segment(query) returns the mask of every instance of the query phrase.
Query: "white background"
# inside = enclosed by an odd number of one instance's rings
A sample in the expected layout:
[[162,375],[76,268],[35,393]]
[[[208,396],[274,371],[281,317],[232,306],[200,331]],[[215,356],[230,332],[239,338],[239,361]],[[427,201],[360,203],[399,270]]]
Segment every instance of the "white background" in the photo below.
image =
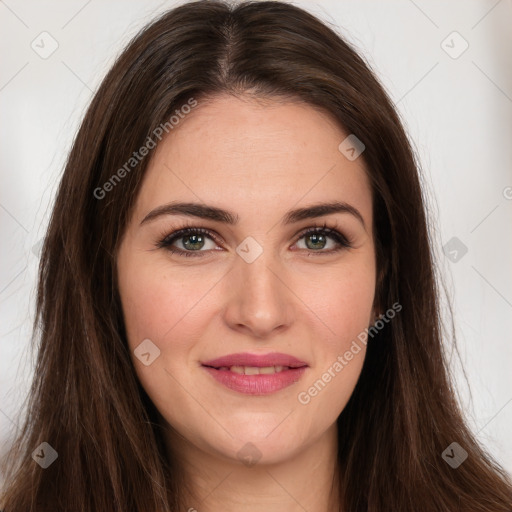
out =
[[[468,421],[479,439],[508,471],[512,472],[512,236],[512,152],[512,0],[447,0],[353,1],[332,0],[316,2],[294,1],[333,25],[359,49],[381,79],[402,116],[419,155],[439,267],[453,303],[460,355],[470,386],[462,377],[460,362],[454,354],[452,365]],[[57,184],[75,131],[89,101],[116,55],[135,33],[157,14],[171,8],[176,2],[74,0],[65,2],[4,0],[0,1],[0,153],[1,157],[0,224],[1,255],[0,278],[0,451],[4,452],[17,428],[20,407],[30,381],[32,362],[28,351],[38,257],[37,245],[43,236]],[[451,262],[442,247],[453,237],[457,237],[469,250],[456,262]],[[51,49],[52,37],[58,44],[57,50],[44,60],[30,46]],[[460,55],[466,40],[469,47]],[[39,36],[44,30],[52,36]]]

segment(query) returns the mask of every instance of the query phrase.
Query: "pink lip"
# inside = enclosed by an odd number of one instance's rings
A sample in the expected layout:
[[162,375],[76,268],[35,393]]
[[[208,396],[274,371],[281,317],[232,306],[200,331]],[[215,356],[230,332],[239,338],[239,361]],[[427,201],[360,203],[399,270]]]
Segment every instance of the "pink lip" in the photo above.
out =
[[208,366],[216,368],[224,367],[239,366],[267,367],[270,366],[287,366],[293,368],[308,366],[306,363],[290,355],[279,353],[271,353],[263,355],[244,353],[236,353],[225,356],[209,361],[203,362],[203,366]]
[[[202,363],[203,368],[216,380],[228,388],[241,393],[253,395],[262,395],[275,392],[291,385],[298,381],[308,367],[307,363],[287,354],[275,353],[263,355],[244,353],[236,353]],[[243,375],[228,370],[232,366],[251,366],[255,367],[278,366],[285,366],[290,367],[274,374]]]

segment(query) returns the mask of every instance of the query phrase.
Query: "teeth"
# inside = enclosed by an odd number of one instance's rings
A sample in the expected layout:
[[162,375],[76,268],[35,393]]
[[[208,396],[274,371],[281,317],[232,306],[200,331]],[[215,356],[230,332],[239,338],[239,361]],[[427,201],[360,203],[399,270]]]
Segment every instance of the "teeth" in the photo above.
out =
[[277,366],[275,367],[263,367],[259,368],[259,373],[262,374],[271,374],[282,371],[283,367],[281,366]]
[[[233,366],[229,368],[230,372],[231,371],[238,374],[252,375],[265,374],[272,374],[280,372],[284,369],[289,369],[288,367],[284,366],[257,367],[243,366]],[[228,367],[223,367],[219,370],[228,369]]]

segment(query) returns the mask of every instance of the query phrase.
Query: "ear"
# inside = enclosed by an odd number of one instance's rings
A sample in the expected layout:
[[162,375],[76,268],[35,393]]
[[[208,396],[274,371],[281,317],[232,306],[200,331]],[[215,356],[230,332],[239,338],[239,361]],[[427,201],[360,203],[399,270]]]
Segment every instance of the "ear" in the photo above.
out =
[[379,308],[374,308],[372,318],[372,324],[375,324],[377,320],[382,314]]

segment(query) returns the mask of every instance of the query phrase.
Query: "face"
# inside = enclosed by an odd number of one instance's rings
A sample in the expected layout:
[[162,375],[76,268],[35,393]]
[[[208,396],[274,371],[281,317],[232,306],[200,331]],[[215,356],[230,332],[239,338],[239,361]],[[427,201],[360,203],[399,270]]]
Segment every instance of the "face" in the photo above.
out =
[[[353,342],[372,321],[376,276],[371,193],[362,158],[350,160],[337,148],[347,135],[325,114],[306,104],[266,102],[222,96],[200,104],[176,126],[155,150],[118,253],[119,289],[132,359],[141,384],[166,421],[198,451],[233,461],[247,455],[269,464],[288,459],[332,431],[355,386],[363,364],[366,345]],[[337,208],[311,209],[315,206],[336,204]]]

